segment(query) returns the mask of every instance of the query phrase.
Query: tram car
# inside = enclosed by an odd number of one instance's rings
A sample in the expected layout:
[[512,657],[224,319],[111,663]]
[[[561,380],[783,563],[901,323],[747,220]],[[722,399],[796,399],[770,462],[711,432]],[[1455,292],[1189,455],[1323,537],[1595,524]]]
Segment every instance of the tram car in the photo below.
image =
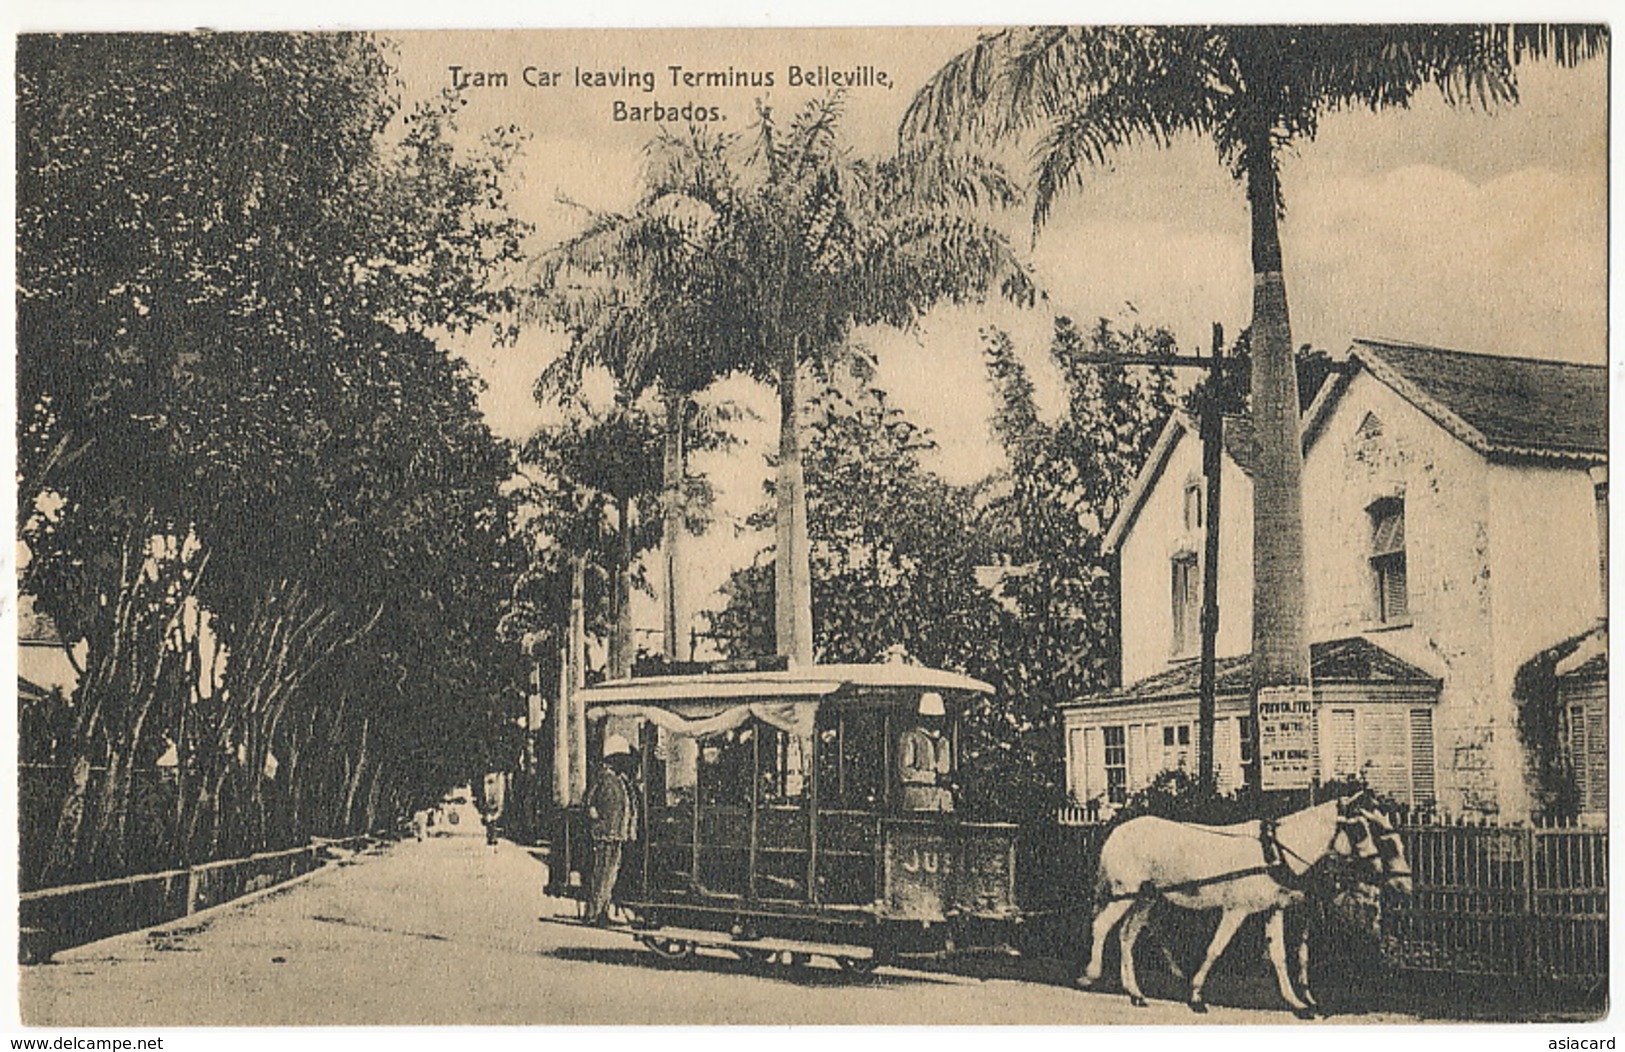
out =
[[[724,947],[744,959],[800,962],[822,955],[853,971],[910,957],[1009,947],[1019,916],[1016,906],[1016,826],[966,820],[956,813],[961,721],[969,705],[992,688],[964,675],[898,664],[842,665],[644,676],[602,683],[581,692],[596,756],[608,735],[637,743],[637,840],[626,845],[615,898],[636,938],[664,957],[686,957],[698,946]],[[566,812],[553,840],[549,894],[582,898],[589,883],[591,850],[585,814],[577,807]]]

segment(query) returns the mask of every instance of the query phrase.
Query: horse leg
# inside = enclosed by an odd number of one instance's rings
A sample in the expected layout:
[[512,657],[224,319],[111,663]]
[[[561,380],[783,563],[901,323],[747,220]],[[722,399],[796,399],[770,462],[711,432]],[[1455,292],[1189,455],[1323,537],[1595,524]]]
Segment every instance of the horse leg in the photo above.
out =
[[1105,944],[1111,931],[1134,904],[1135,900],[1130,898],[1110,900],[1100,908],[1093,921],[1091,958],[1084,973],[1076,981],[1079,986],[1086,989],[1091,987],[1101,978]]
[[1310,917],[1304,917],[1302,925],[1297,934],[1296,958],[1298,989],[1304,1002],[1313,1009],[1319,1006],[1313,994],[1310,985],[1310,948],[1309,944],[1310,928]]
[[1313,1011],[1296,995],[1288,975],[1284,934],[1284,910],[1278,907],[1269,912],[1265,925],[1268,953],[1277,975],[1279,989],[1283,997],[1299,1018],[1310,1018]]
[[1188,1003],[1194,1012],[1206,1012],[1207,1008],[1203,999],[1203,989],[1212,968],[1249,914],[1247,910],[1236,908],[1226,908],[1222,913],[1216,930],[1201,965],[1192,980]]
[[1133,958],[1135,945],[1149,918],[1154,899],[1140,899],[1133,903],[1119,930],[1120,960],[1120,972],[1122,984],[1129,996],[1131,1005],[1145,1007],[1147,1002],[1139,987]]
[[1147,921],[1144,932],[1155,941],[1159,955],[1166,969],[1176,980],[1187,980],[1187,975],[1174,956],[1168,935],[1166,924],[1158,921],[1154,911]]

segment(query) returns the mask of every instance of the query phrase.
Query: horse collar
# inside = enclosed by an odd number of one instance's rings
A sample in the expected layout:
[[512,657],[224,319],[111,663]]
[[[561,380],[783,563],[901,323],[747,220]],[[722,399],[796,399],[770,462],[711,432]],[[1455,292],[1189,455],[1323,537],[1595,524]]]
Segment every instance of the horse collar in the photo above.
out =
[[1306,873],[1301,874],[1294,871],[1287,860],[1287,855],[1292,853],[1280,843],[1277,833],[1277,821],[1272,818],[1260,819],[1259,840],[1266,871],[1277,883],[1290,890],[1300,890],[1303,886]]

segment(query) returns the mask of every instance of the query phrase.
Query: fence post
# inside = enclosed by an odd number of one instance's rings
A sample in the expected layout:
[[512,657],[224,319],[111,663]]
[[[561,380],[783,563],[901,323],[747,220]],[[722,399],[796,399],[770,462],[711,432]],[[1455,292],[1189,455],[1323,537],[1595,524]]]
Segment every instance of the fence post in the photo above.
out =
[[195,913],[197,908],[198,873],[195,867],[188,865],[186,873],[186,898],[185,915],[189,916]]
[[1535,894],[1537,829],[1532,818],[1521,830],[1523,845],[1521,874],[1522,880],[1522,914],[1520,926],[1522,930],[1522,946],[1520,974],[1526,978],[1536,978],[1540,973],[1538,958],[1538,938],[1535,908],[1536,898]]

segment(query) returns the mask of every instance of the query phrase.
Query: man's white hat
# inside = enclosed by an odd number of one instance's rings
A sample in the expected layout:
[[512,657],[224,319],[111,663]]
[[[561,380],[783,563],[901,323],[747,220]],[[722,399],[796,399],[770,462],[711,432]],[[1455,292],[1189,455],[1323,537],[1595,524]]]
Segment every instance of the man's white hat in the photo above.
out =
[[922,716],[946,716],[946,711],[942,695],[936,692],[926,692],[921,695],[918,712]]
[[618,734],[611,734],[604,740],[603,751],[603,757],[608,757],[618,755],[629,755],[631,751],[630,743],[622,736]]

